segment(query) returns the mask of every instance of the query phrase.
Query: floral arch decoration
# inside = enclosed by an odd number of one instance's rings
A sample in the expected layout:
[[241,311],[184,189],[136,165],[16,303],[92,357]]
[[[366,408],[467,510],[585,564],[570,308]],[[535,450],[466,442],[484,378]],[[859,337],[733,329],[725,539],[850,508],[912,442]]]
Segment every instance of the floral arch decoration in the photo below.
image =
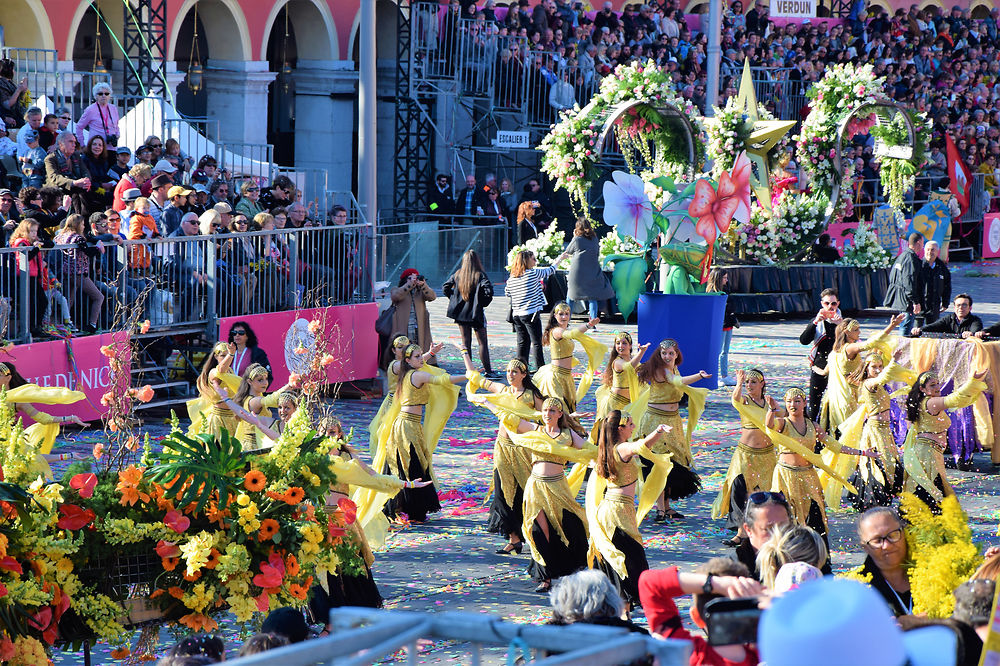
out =
[[704,146],[701,140],[702,127],[696,109],[673,91],[669,75],[657,67],[652,60],[618,66],[612,75],[602,80],[599,90],[587,105],[562,112],[560,121],[552,127],[538,148],[543,154],[541,170],[554,181],[556,190],[567,190],[574,207],[588,215],[587,195],[591,187],[601,177],[614,148],[613,136],[629,170],[635,174],[640,168],[656,175],[676,177],[693,176],[704,165]]

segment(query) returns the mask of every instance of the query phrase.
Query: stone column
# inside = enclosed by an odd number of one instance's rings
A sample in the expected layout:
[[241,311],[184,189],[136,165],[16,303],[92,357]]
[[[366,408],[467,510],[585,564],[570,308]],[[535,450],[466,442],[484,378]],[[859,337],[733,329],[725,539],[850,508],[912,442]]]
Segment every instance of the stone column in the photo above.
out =
[[205,91],[207,95],[207,114],[210,119],[219,121],[220,140],[225,141],[263,144],[267,142],[268,86],[278,75],[274,72],[269,71],[267,61],[233,61],[209,59],[204,73]]
[[351,192],[355,149],[353,138],[358,75],[352,61],[305,60],[299,59],[293,74],[295,90],[295,168],[327,169],[327,190]]

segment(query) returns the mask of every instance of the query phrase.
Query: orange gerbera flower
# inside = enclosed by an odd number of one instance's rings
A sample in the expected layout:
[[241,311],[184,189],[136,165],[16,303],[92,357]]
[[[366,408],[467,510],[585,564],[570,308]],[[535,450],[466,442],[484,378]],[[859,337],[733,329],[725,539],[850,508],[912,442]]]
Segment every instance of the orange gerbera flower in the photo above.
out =
[[219,562],[221,554],[219,550],[213,547],[209,553],[209,557],[207,561],[204,566],[204,568],[209,569],[215,569]]
[[201,576],[201,571],[199,570],[194,572],[194,573],[190,575],[185,572],[183,576],[184,580],[191,582],[196,582]]
[[308,588],[305,587],[297,583],[291,583],[289,586],[289,593],[294,597],[301,600],[306,600],[308,593]]
[[279,523],[274,519],[269,518],[262,521],[258,536],[258,540],[262,542],[271,540],[275,534],[279,531]]
[[167,591],[170,596],[174,598],[179,600],[183,597],[185,593],[183,589],[177,586],[171,586]]
[[202,614],[198,613],[190,613],[179,618],[179,622],[196,632],[200,631],[209,632],[216,630],[218,626],[217,622]]
[[284,501],[290,505],[296,505],[303,501],[305,494],[304,490],[300,487],[293,486],[289,488],[284,497]]
[[131,651],[129,647],[120,647],[112,650],[110,654],[111,658],[118,660],[123,660],[131,655]]
[[286,560],[286,567],[287,575],[293,577],[297,577],[300,572],[300,566],[294,554],[289,554]]
[[259,492],[266,486],[267,480],[265,475],[261,472],[257,470],[251,470],[244,476],[244,486],[248,491],[255,492]]
[[179,563],[179,557],[168,557],[166,558],[162,558],[162,565],[165,571],[173,571]]

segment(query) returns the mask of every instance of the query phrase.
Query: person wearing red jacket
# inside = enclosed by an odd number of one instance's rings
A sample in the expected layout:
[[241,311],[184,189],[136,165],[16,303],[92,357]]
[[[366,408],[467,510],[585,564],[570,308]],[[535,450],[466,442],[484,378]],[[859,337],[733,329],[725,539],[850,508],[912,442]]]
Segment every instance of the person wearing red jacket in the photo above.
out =
[[151,167],[147,164],[141,163],[137,163],[124,175],[120,179],[115,188],[112,208],[117,212],[124,210],[126,206],[124,196],[127,191],[134,188],[142,190],[143,186],[151,179]]
[[711,646],[703,636],[691,634],[684,626],[674,599],[689,594],[693,595],[690,613],[692,621],[700,628],[705,629],[704,608],[709,601],[721,597],[739,598],[757,595],[764,590],[763,586],[751,578],[745,565],[729,558],[716,557],[701,565],[698,573],[681,573],[677,567],[643,572],[639,579],[639,597],[651,631],[663,638],[687,640],[692,641],[691,666],[756,666],[759,662],[756,646],[751,644],[739,645]]

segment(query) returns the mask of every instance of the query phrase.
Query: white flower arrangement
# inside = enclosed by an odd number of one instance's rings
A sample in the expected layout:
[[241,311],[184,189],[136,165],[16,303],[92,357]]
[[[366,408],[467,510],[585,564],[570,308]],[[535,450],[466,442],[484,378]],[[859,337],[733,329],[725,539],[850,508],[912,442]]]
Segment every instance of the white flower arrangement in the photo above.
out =
[[861,220],[853,235],[853,244],[845,247],[842,258],[837,261],[836,265],[851,266],[864,270],[875,270],[889,267],[891,263],[891,257],[884,247],[880,244],[876,234],[865,222]]
[[[523,244],[514,246],[508,253],[506,267],[509,272],[515,256],[523,250],[531,251],[540,265],[548,265],[563,252],[565,244],[565,232],[556,230],[554,223],[553,225],[541,233],[534,239],[530,239]],[[568,270],[571,259],[567,258],[556,268],[562,270]]]
[[762,264],[786,265],[811,242],[823,223],[830,203],[829,198],[825,193],[801,195],[785,190],[775,204],[770,215],[759,207],[753,207],[749,222],[737,229],[737,235],[748,256]]
[[[602,265],[607,257],[617,254],[637,254],[643,252],[643,246],[631,236],[619,237],[617,233],[613,230],[599,240],[599,260]],[[609,270],[613,267],[613,263],[608,266]]]

